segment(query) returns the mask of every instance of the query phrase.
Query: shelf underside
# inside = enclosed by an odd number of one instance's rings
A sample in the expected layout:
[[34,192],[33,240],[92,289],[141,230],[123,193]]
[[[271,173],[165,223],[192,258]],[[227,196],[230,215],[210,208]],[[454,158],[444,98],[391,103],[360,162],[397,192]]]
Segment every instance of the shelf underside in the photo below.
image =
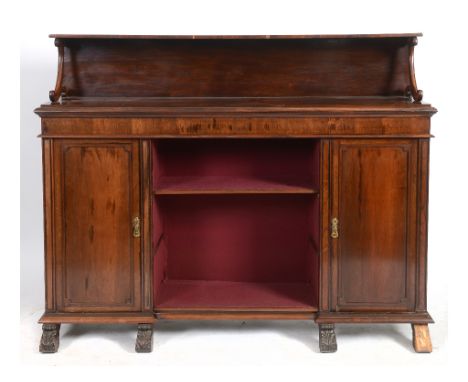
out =
[[197,194],[316,194],[319,192],[312,186],[312,182],[308,182],[303,180],[293,179],[278,180],[241,177],[222,177],[218,176],[192,177],[184,177],[173,176],[169,177],[162,177],[159,182],[158,186],[154,192],[157,195]]
[[234,309],[289,311],[298,311],[317,312],[317,303],[314,299],[313,285],[306,283],[263,283],[247,282],[176,280],[167,280],[160,284],[155,306],[155,311],[182,310],[196,311],[201,310],[227,310]]

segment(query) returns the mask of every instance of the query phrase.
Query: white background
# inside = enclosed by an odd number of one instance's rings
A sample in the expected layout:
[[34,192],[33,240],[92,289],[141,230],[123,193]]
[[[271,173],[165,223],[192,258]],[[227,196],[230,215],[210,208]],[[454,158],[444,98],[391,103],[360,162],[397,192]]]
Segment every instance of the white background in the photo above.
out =
[[[53,379],[64,371],[61,366],[80,365],[81,372],[89,370],[82,365],[145,365],[136,370],[118,369],[121,379],[131,372],[132,377],[159,379],[183,374],[192,380],[203,374],[204,379],[229,380],[245,375],[266,379],[330,379],[340,376],[387,380],[395,377],[395,373],[417,376],[426,380],[446,372],[450,363],[456,363],[455,353],[448,350],[448,284],[450,279],[451,293],[451,326],[456,325],[451,338],[451,350],[463,334],[463,297],[467,250],[462,240],[467,236],[466,180],[467,176],[466,142],[468,126],[464,117],[467,61],[465,51],[467,32],[463,1],[324,1],[320,2],[278,1],[81,1],[43,1],[20,2],[17,9],[3,13],[5,30],[3,34],[11,43],[2,47],[8,55],[16,53],[14,35],[20,39],[20,94],[14,77],[18,63],[13,61],[11,70],[3,70],[3,83],[12,83],[12,91],[4,91],[5,100],[15,100],[14,95],[20,95],[20,136],[17,117],[1,129],[13,135],[9,141],[5,135],[2,147],[10,146],[20,137],[21,189],[21,315],[20,340],[13,338],[8,352],[14,355],[14,347],[18,345],[21,373],[31,373],[35,379]],[[62,326],[60,351],[54,355],[38,354],[40,327],[36,322],[42,313],[44,295],[43,276],[42,189],[40,138],[40,120],[31,110],[48,99],[48,91],[54,87],[57,65],[57,52],[48,33],[154,34],[328,34],[351,33],[401,33],[424,32],[415,51],[416,75],[419,87],[424,90],[424,101],[433,104],[439,111],[432,119],[431,166],[429,236],[429,284],[428,309],[437,323],[431,327],[434,350],[429,356],[412,352],[410,325],[337,326],[338,352],[334,354],[318,354],[318,331],[312,322],[168,322],[155,325],[153,354],[134,354],[135,328],[123,326]],[[3,305],[8,312],[13,312],[18,300],[12,291],[17,264],[19,248],[13,242],[11,249],[2,254],[13,263],[3,268],[4,293],[11,301],[4,300]],[[15,239],[9,233],[18,216],[18,191],[11,189],[12,195],[3,197],[5,212],[2,224],[2,236]],[[2,165],[11,184],[18,184],[17,154],[3,150]],[[111,378],[111,370],[99,368],[92,375]],[[69,381],[83,376],[78,370],[68,374]],[[14,106],[1,102],[6,111],[18,110]],[[13,317],[11,328],[17,327],[17,318]],[[52,369],[41,366],[60,366]]]

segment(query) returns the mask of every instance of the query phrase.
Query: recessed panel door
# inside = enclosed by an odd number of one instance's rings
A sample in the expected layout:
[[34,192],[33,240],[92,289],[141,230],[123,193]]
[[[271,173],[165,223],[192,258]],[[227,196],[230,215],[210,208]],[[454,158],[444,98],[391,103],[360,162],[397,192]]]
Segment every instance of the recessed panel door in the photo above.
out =
[[54,142],[55,180],[54,184],[56,196],[54,202],[56,233],[55,239],[56,269],[56,294],[58,311],[75,312],[126,311],[141,311],[140,233],[138,233],[140,222],[139,161],[138,143],[129,141],[95,141],[68,140]]
[[332,307],[337,311],[401,311],[414,309],[415,296],[416,226],[417,152],[417,142],[409,140],[367,140],[339,140],[332,144],[332,187],[330,223],[330,238],[332,254]]

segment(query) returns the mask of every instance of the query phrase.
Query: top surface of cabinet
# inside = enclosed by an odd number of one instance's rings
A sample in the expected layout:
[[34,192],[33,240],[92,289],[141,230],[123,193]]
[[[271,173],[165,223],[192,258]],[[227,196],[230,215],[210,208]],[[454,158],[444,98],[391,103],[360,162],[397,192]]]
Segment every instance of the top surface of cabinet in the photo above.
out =
[[181,39],[195,39],[199,40],[208,39],[236,39],[240,40],[245,39],[311,39],[344,38],[348,39],[359,38],[389,38],[412,37],[421,37],[423,33],[402,33],[400,34],[327,34],[305,35],[127,35],[83,34],[52,34],[48,37],[62,39],[172,39],[178,40]]
[[383,97],[367,98],[337,97],[330,98],[308,97],[68,97],[59,103],[43,105],[37,111],[40,115],[49,116],[84,116],[88,115],[103,116],[127,116],[131,117],[146,116],[193,116],[240,115],[247,116],[270,115],[280,116],[347,115],[390,115],[421,116],[432,114],[437,110],[427,103],[415,103],[405,98],[393,99],[387,99]]

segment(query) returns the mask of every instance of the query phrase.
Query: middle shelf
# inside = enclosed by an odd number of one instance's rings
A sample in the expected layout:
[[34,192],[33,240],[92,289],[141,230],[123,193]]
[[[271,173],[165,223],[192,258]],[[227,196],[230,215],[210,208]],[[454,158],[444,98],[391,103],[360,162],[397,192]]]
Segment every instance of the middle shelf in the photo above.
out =
[[154,191],[154,195],[177,195],[188,194],[192,195],[203,194],[318,194],[318,190],[314,188],[312,182],[300,179],[265,179],[250,177],[228,176],[208,176],[198,177],[176,176],[165,176],[160,178],[158,185]]

